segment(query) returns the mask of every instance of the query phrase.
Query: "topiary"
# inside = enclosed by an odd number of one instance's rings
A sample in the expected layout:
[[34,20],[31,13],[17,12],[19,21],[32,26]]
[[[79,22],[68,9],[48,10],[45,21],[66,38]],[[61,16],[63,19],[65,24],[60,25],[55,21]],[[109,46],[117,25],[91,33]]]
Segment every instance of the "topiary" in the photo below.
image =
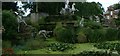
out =
[[57,40],[60,41],[67,43],[75,43],[75,39],[73,31],[71,28],[66,28],[62,27],[62,25],[63,24],[59,23],[55,26],[57,27],[54,29],[54,34]]
[[78,35],[77,38],[78,43],[83,43],[87,42],[87,40],[86,35],[82,32],[80,32],[76,35]]

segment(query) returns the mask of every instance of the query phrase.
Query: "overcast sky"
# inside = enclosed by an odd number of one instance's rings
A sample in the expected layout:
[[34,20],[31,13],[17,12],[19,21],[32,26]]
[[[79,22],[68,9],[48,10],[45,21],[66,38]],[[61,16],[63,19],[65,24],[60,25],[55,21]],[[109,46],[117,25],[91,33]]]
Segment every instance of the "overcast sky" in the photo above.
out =
[[100,2],[103,6],[106,12],[108,6],[112,5],[119,2],[120,0],[86,0],[89,2],[94,2],[92,1],[96,2]]

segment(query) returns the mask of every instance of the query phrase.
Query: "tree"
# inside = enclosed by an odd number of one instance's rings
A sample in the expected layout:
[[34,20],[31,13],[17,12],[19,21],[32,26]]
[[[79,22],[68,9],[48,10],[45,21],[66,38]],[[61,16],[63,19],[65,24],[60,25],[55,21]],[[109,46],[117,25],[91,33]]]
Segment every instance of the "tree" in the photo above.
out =
[[9,40],[14,39],[17,35],[17,20],[15,19],[17,19],[15,15],[14,15],[12,11],[3,10],[2,13],[2,24],[4,27],[5,28],[5,32],[3,32],[3,36],[2,34],[4,40]]
[[120,4],[119,5],[118,3],[113,5],[114,7],[113,6],[114,10],[119,9],[120,9]]
[[37,12],[35,10],[38,9],[38,12],[43,12],[47,13],[51,15],[54,15],[59,14],[59,13],[62,8],[63,6],[64,8],[64,3],[60,2],[38,2],[34,3],[34,4],[33,8],[34,7],[34,12]]
[[12,2],[3,2],[2,5],[2,10],[11,10],[16,11],[17,9],[16,5],[18,5],[16,3]]
[[77,15],[84,16],[89,16],[98,15],[103,13],[103,10],[100,5],[94,2],[87,2],[83,3],[80,2],[76,3],[76,8],[78,8],[79,12],[78,10]]

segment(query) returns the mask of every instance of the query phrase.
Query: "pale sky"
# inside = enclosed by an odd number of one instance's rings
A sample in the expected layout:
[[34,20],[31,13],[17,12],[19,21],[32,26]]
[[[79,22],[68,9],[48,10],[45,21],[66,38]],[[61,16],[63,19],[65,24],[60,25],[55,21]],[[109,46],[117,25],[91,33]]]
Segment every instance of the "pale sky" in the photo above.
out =
[[96,2],[100,2],[104,8],[106,12],[108,6],[112,5],[119,2],[120,0],[86,0],[89,2],[94,2],[92,1]]

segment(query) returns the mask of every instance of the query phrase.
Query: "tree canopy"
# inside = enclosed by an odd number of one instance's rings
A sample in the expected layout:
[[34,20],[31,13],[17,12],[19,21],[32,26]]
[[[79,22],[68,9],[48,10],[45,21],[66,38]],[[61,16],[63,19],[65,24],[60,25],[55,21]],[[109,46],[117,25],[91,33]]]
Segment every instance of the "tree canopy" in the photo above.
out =
[[[93,2],[83,2],[85,3],[80,2],[76,2],[75,8],[76,8],[80,11],[75,13],[80,16],[86,16],[97,15],[102,14],[103,11],[102,4]],[[35,3],[36,6],[34,6],[34,10],[37,5],[38,7],[38,12],[45,12],[50,14],[51,15],[59,14],[60,11],[63,7],[64,9],[64,3],[62,2],[40,2],[36,5]],[[74,2],[70,2],[70,7],[72,7],[72,3]]]
[[3,39],[8,39],[6,40],[10,39],[10,40],[15,38],[16,37],[17,29],[17,21],[16,16],[12,13],[14,12],[10,11],[5,10],[3,11],[2,12],[2,25],[3,25],[5,29],[5,33],[4,31],[2,37],[3,35]]

